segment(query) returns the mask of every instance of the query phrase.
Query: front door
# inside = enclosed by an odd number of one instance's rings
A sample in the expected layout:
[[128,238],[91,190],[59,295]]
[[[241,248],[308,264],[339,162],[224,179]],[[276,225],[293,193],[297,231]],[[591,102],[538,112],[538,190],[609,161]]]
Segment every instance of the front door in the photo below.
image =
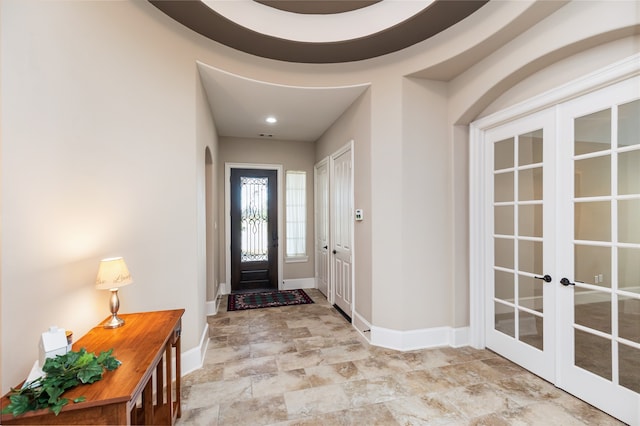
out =
[[277,170],[247,169],[232,168],[230,183],[231,221],[231,292],[239,292],[261,290],[278,290],[278,285],[277,281],[278,269],[277,188]]

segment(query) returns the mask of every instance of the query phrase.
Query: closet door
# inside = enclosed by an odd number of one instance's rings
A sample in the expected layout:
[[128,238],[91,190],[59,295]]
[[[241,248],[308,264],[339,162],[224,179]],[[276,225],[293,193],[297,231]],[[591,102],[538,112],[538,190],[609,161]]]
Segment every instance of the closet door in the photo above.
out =
[[630,424],[640,424],[640,108],[640,79],[634,78],[576,99],[561,106],[559,118],[561,133],[559,162],[562,188],[557,215],[561,240],[559,244],[559,317],[559,386]]
[[554,145],[555,128],[554,111],[549,109],[487,131],[485,135],[486,183],[485,194],[493,194],[485,200],[487,222],[485,226],[485,256],[487,267],[485,271],[485,326],[486,346],[544,378],[553,382],[555,374],[555,312],[554,287],[555,250],[554,214],[555,210]]

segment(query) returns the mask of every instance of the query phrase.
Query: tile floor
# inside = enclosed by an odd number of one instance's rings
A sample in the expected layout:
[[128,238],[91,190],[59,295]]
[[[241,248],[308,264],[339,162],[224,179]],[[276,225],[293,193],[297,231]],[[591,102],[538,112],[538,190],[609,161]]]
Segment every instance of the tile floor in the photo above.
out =
[[203,368],[183,377],[183,412],[179,425],[546,425],[616,425],[620,423],[602,412],[562,391],[516,365],[487,350],[443,348],[403,352],[370,346],[327,302],[318,290],[308,290],[316,304],[226,312],[226,297],[216,316],[209,317],[210,340]]

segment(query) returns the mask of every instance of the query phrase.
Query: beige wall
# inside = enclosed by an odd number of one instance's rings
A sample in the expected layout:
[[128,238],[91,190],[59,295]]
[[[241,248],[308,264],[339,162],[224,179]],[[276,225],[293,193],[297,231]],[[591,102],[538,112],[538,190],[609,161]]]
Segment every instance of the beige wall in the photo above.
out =
[[[309,174],[315,161],[353,138],[356,142],[356,205],[365,210],[365,221],[357,226],[356,309],[376,326],[401,331],[448,325],[458,327],[468,325],[468,123],[495,108],[502,108],[639,50],[636,34],[640,15],[638,2],[571,2],[563,8],[552,2],[492,2],[457,26],[401,52],[356,63],[325,65],[283,63],[243,54],[203,38],[167,17],[147,2],[40,2],[25,0],[0,1],[1,165],[1,286],[2,391],[24,378],[36,356],[38,335],[52,324],[72,329],[78,337],[107,314],[107,294],[93,290],[92,284],[100,257],[123,254],[136,283],[121,290],[122,312],[185,307],[183,350],[196,349],[205,325],[204,302],[216,294],[216,282],[208,277],[205,253],[216,251],[207,245],[205,146],[209,146],[217,170],[211,175],[212,188],[221,188],[219,165],[225,161],[216,147],[215,127],[208,116],[196,69],[196,59],[241,76],[274,83],[319,87],[371,83],[371,87],[320,141],[319,148],[309,147]],[[269,153],[245,152],[231,161],[271,162]],[[443,69],[474,57],[459,75],[443,82]],[[287,272],[289,278],[313,276],[312,249],[309,264]],[[415,235],[411,233],[415,204],[428,213]],[[407,268],[423,258],[427,267],[422,277]],[[219,236],[224,224],[213,214],[212,219]],[[405,78],[416,73],[433,79],[420,81]],[[216,270],[214,255],[213,276],[222,276],[221,260]],[[213,210],[220,213],[220,201],[213,198]],[[498,46],[494,54],[484,49],[493,43]],[[519,37],[515,28],[530,28]],[[430,184],[418,189],[421,180]]]
[[77,339],[108,314],[108,292],[94,290],[93,283],[100,258],[115,255],[124,255],[135,283],[120,291],[122,313],[186,307],[183,323],[183,350],[196,348],[206,324],[204,313],[205,294],[201,205],[205,144],[215,150],[210,116],[199,114],[205,106],[196,70],[197,45],[167,31],[161,14],[148,4],[120,2],[41,2],[1,1],[2,61],[2,162],[0,166],[2,187],[2,305],[1,309],[2,349],[2,393],[25,378],[37,356],[40,333],[53,324],[73,330]]
[[354,304],[355,312],[368,321],[372,321],[372,290],[371,271],[372,267],[371,248],[371,228],[374,217],[371,205],[371,94],[369,89],[364,94],[360,96],[338,120],[322,135],[315,145],[315,159],[316,163],[326,158],[353,140],[354,176],[354,208],[363,210],[365,219],[354,223],[354,261],[355,289]]
[[[225,220],[227,216],[224,212],[225,195],[224,186],[225,163],[273,164],[282,165],[284,174],[289,170],[306,172],[307,198],[307,235],[306,248],[309,261],[284,263],[283,268],[284,279],[314,278],[314,263],[313,190],[314,143],[310,142],[234,138],[224,137],[220,139],[218,168],[218,198],[221,230],[224,230],[226,225]],[[227,251],[220,249],[220,265],[225,265]],[[282,232],[283,238],[282,249],[286,250],[284,243],[286,239],[286,226]],[[220,280],[226,281],[224,268],[221,268]],[[282,211],[283,216],[286,224],[286,212]],[[287,203],[283,193],[283,203]]]

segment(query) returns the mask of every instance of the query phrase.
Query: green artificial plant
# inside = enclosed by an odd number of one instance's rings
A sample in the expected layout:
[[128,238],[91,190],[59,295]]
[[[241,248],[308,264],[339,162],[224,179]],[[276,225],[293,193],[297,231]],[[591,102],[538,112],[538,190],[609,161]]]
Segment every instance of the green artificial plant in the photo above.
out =
[[[76,352],[72,351],[46,360],[42,369],[45,374],[41,377],[25,384],[19,389],[12,388],[10,394],[10,404],[2,410],[2,414],[11,413],[15,416],[31,411],[49,407],[52,412],[58,415],[64,406],[68,404],[69,400],[61,397],[65,391],[80,384],[89,384],[101,380],[104,370],[113,371],[122,363],[112,356],[113,349],[101,353],[96,357],[93,353],[89,353],[84,348]],[[80,397],[73,400],[74,403],[85,401],[85,397]]]

